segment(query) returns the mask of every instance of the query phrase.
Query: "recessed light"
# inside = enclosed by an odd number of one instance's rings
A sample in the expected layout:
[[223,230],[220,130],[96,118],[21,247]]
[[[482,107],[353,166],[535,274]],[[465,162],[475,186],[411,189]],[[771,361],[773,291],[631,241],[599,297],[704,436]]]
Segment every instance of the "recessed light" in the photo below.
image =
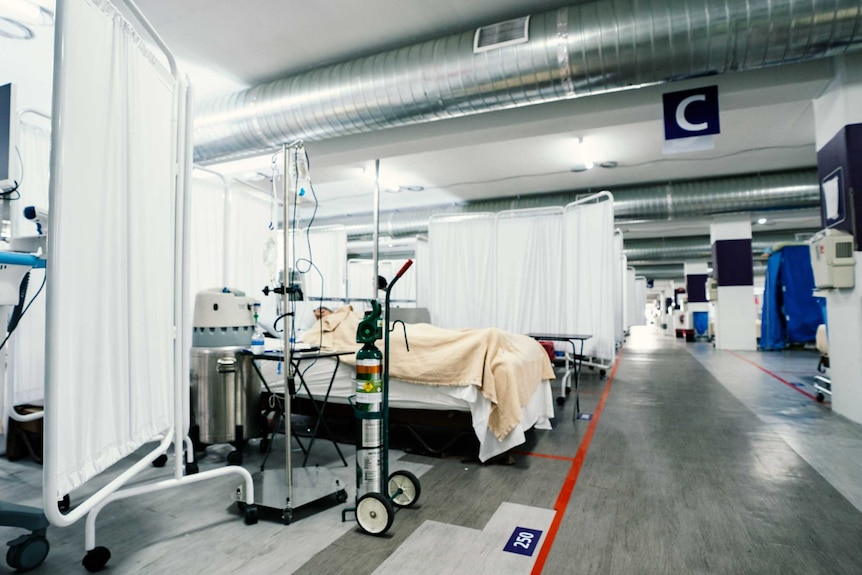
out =
[[411,186],[402,186],[402,189],[413,192],[420,192],[426,189],[422,186],[414,185]]
[[612,169],[617,167],[618,166],[618,162],[614,161],[604,161],[599,164],[600,167],[608,169]]
[[762,225],[767,223],[767,218],[760,218],[757,220],[757,224]]

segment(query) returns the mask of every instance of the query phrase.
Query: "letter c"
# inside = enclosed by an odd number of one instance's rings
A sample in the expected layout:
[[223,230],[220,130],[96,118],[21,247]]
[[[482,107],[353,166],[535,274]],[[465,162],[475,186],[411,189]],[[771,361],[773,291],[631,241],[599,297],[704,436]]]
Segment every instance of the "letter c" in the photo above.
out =
[[706,130],[708,127],[708,123],[706,122],[695,124],[690,123],[685,116],[685,109],[691,104],[696,101],[706,101],[706,95],[702,94],[690,96],[681,101],[676,110],[675,118],[678,125],[683,129],[689,132],[694,132]]

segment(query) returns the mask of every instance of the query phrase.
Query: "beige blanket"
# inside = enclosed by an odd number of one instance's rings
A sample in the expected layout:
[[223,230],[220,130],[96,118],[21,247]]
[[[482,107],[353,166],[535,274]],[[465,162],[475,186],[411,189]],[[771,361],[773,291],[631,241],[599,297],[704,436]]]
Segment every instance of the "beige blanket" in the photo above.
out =
[[[410,352],[405,348],[404,333],[399,324],[390,335],[390,376],[410,383],[454,386],[477,385],[492,405],[488,426],[498,439],[503,439],[521,420],[521,408],[527,404],[541,379],[554,379],[555,375],[547,354],[538,342],[529,337],[510,333],[495,328],[481,329],[449,330],[435,327],[429,324],[410,324],[406,326]],[[349,305],[323,318],[304,335],[304,342],[330,349],[357,350],[362,346],[356,342],[358,319]],[[345,356],[341,359],[355,365],[354,356]],[[377,346],[383,351],[383,341],[378,341]]]

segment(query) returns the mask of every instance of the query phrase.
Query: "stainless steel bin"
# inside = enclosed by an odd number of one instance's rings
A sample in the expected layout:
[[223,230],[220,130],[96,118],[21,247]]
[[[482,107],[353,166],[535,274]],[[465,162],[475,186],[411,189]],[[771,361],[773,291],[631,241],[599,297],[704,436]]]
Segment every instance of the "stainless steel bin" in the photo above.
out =
[[191,363],[190,401],[192,412],[192,422],[199,427],[199,439],[202,443],[213,444],[242,441],[260,435],[261,413],[259,407],[261,385],[253,367],[252,356],[242,352],[243,347],[192,347],[191,352]]

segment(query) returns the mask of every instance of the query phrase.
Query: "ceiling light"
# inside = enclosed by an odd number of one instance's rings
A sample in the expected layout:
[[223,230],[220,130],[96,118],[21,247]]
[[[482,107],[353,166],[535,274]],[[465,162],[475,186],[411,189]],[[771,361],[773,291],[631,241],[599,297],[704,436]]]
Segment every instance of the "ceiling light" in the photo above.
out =
[[589,170],[593,168],[594,164],[590,156],[589,150],[584,143],[584,139],[581,137],[573,144],[573,156],[574,162],[571,171],[576,172],[581,172]]
[[401,186],[401,188],[407,191],[416,192],[420,192],[426,189],[422,186],[416,185],[411,185],[409,186]]
[[757,220],[757,224],[762,225],[767,223],[767,218],[762,217]]
[[48,9],[31,0],[0,0],[0,17],[7,20],[11,20],[19,24],[24,25],[51,26],[54,22],[54,13]]
[[614,161],[604,161],[599,164],[600,167],[608,169],[612,169],[618,167],[618,162]]

